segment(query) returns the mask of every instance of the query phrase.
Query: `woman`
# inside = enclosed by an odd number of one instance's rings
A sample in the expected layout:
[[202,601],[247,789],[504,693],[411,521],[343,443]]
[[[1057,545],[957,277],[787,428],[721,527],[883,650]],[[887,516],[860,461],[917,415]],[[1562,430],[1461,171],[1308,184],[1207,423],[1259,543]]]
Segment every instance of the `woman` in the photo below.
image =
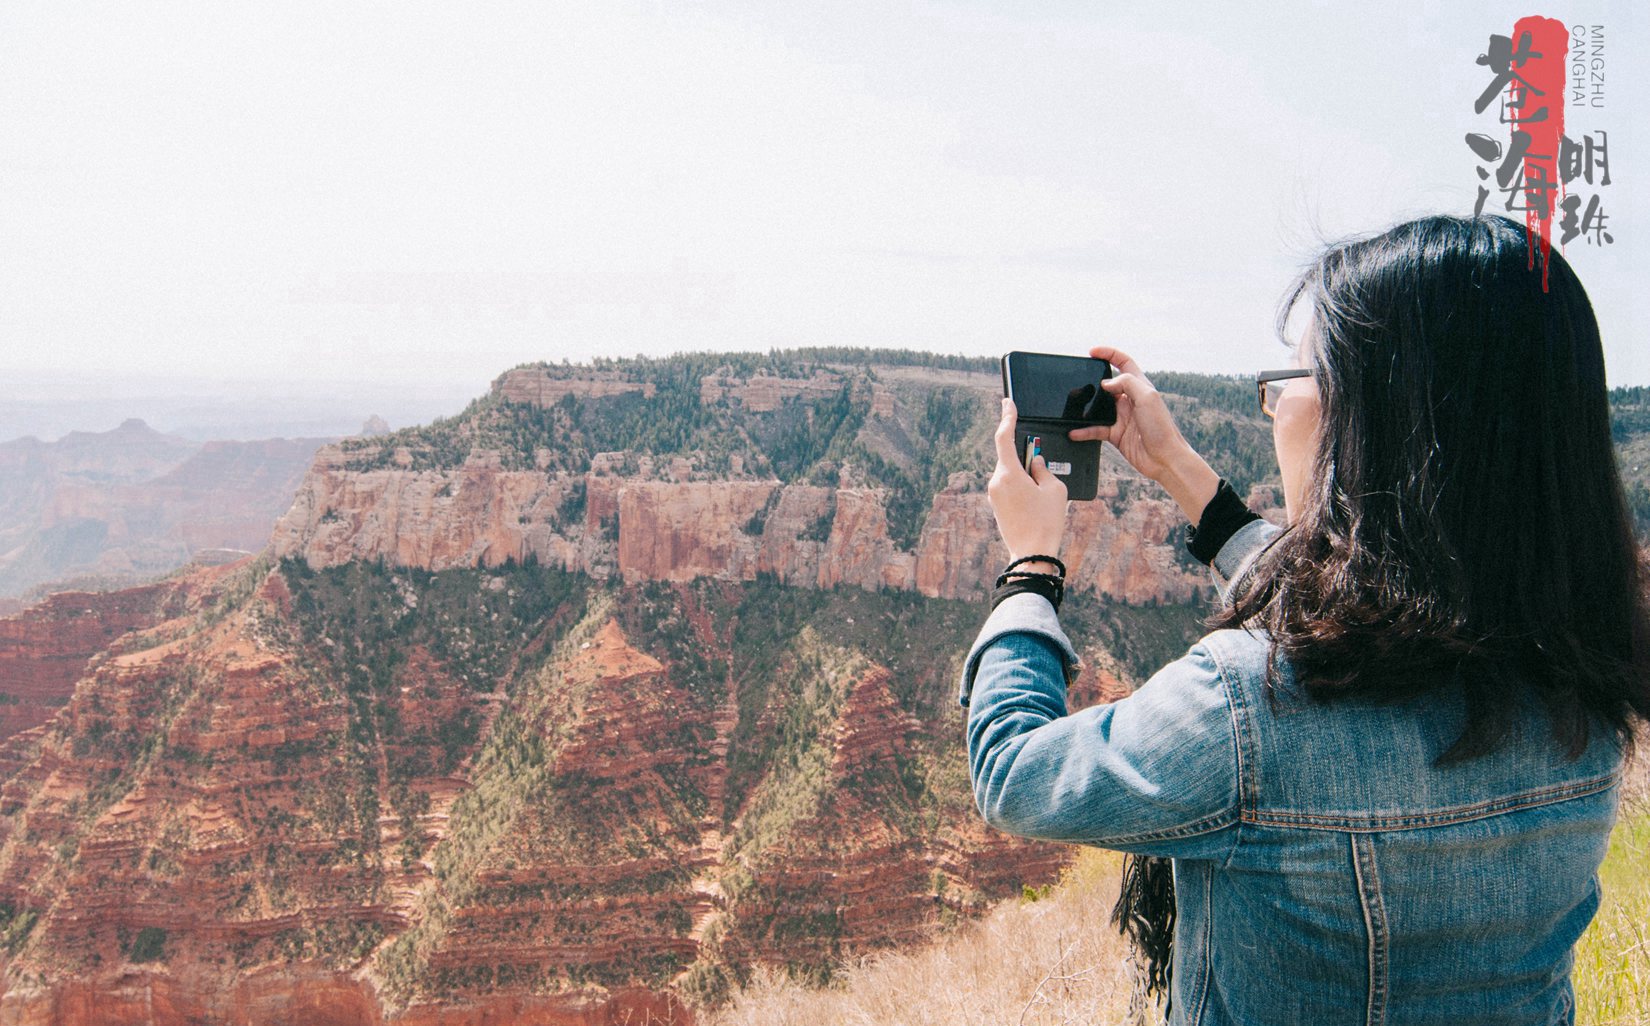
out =
[[[1289,526],[1281,530],[1253,515],[1177,431],[1167,407],[1130,355],[1102,346],[1091,353],[1116,365],[1117,424],[1073,431],[1072,438],[1104,439],[1175,499],[1191,523],[1189,549],[1212,567],[1223,599],[1210,633],[1125,699],[1067,715],[1064,692],[1078,659],[1056,618],[1065,572],[1056,560],[1065,523],[1065,489],[1038,460],[1026,471],[1013,451],[1014,408],[1005,400],[990,498],[1012,564],[962,673],[971,777],[981,815],[1005,832],[1131,852],[1132,879],[1119,910],[1151,959],[1151,982],[1167,988],[1171,1023],[1571,1023],[1573,946],[1599,905],[1596,870],[1606,850],[1634,725],[1650,715],[1650,603],[1611,446],[1602,351],[1589,300],[1568,264],[1553,250],[1547,292],[1520,225],[1502,216],[1433,216],[1328,249],[1286,295],[1278,326],[1304,298],[1313,317],[1296,353],[1297,374],[1262,382],[1262,407],[1271,416]],[[1172,896],[1155,871],[1172,858]]]

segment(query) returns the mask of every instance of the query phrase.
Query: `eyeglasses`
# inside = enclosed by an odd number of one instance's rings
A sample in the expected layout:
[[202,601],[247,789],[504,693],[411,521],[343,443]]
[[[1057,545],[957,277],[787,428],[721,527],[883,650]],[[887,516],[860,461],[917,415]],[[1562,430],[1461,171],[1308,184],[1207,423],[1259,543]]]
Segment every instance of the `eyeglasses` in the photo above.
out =
[[1257,389],[1259,403],[1262,413],[1269,417],[1276,417],[1276,406],[1281,397],[1286,380],[1314,376],[1314,370],[1299,368],[1264,371],[1257,375]]

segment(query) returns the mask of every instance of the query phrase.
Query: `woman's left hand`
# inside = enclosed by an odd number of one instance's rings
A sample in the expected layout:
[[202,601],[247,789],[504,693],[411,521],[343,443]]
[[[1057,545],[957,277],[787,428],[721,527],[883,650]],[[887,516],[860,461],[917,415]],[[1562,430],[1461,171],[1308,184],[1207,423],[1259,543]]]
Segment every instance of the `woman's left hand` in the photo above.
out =
[[1012,401],[1005,398],[1002,403],[1002,418],[995,435],[997,464],[988,486],[988,494],[999,531],[1012,559],[1033,555],[1058,555],[1066,520],[1067,490],[1065,484],[1048,469],[1042,455],[1035,457],[1029,474],[1024,467],[1021,454],[1015,453],[1015,432],[1017,412]]

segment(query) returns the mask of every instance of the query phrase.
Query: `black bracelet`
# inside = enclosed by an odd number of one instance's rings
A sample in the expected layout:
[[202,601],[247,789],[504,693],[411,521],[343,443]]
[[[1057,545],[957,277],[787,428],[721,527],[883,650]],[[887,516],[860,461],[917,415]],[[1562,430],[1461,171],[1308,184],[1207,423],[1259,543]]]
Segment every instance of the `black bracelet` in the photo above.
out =
[[1008,583],[1000,585],[993,591],[991,598],[991,608],[995,609],[1002,601],[1014,595],[1028,593],[1041,595],[1058,611],[1063,600],[1063,588],[1052,575],[1044,575],[1017,577]]
[[1250,510],[1227,481],[1221,478],[1216,492],[1204,509],[1195,528],[1188,525],[1186,529],[1186,548],[1199,562],[1208,565],[1233,534],[1248,523],[1262,518]]
[[[1003,600],[1015,594],[1030,593],[1042,595],[1058,611],[1063,599],[1066,568],[1064,563],[1055,556],[1035,554],[1013,559],[1004,571],[997,577],[991,601],[991,608],[995,609]],[[1014,569],[1024,564],[1046,562],[1057,568],[1058,574]]]
[[1047,555],[1029,555],[1012,560],[1003,573],[1005,575],[1019,565],[1034,562],[1046,562],[1054,565],[1057,569],[1060,577],[1063,578],[1067,572],[1065,564],[1055,556]]
[[1009,595],[1029,591],[1045,596],[1058,611],[1064,595],[1064,578],[1056,574],[1015,570],[1007,570],[996,579],[992,602],[992,608]]
[[1036,580],[1045,582],[1063,592],[1065,579],[1055,574],[1039,573],[1024,571],[1006,571],[995,580],[995,587],[1001,587],[1018,580]]
[[1022,580],[1035,580],[1045,582],[1063,594],[1065,580],[1062,576],[1055,574],[1042,573],[1014,570],[1003,572],[994,582],[994,587],[1002,587],[1015,581]]

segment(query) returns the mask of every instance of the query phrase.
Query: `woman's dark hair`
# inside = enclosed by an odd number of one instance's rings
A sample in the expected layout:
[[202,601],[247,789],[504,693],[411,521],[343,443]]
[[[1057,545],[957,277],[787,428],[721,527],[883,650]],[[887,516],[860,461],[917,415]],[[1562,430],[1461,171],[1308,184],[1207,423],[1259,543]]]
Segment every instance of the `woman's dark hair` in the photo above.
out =
[[[1466,217],[1438,215],[1403,223],[1382,233],[1330,246],[1287,289],[1276,320],[1279,337],[1298,300],[1309,300],[1313,320],[1303,344],[1320,394],[1321,416],[1310,494],[1302,496],[1292,524],[1263,552],[1228,608],[1207,620],[1207,627],[1264,627],[1308,694],[1400,700],[1458,681],[1466,708],[1463,732],[1438,762],[1469,760],[1500,745],[1517,717],[1521,690],[1546,705],[1555,741],[1577,757],[1596,728],[1610,730],[1631,750],[1633,719],[1650,719],[1650,571],[1641,561],[1613,450],[1600,334],[1587,294],[1559,251],[1532,252],[1524,226],[1501,215]],[[1144,990],[1167,998],[1173,958],[1174,901],[1171,860],[1130,855],[1112,919],[1145,958]]]
[[1439,763],[1470,758],[1496,748],[1514,723],[1520,687],[1546,704],[1555,738],[1574,757],[1585,748],[1592,729],[1602,725],[1631,746],[1633,717],[1650,718],[1650,599],[1612,444],[1603,355],[1597,322],[1582,284],[1558,250],[1532,252],[1524,226],[1505,216],[1436,216],[1409,221],[1376,235],[1331,246],[1289,287],[1278,312],[1279,335],[1297,300],[1308,300],[1313,319],[1304,344],[1320,395],[1321,419],[1310,493],[1214,626],[1260,625],[1288,658],[1302,687],[1317,698],[1352,693],[1395,701],[1458,679],[1467,711],[1464,730]]

